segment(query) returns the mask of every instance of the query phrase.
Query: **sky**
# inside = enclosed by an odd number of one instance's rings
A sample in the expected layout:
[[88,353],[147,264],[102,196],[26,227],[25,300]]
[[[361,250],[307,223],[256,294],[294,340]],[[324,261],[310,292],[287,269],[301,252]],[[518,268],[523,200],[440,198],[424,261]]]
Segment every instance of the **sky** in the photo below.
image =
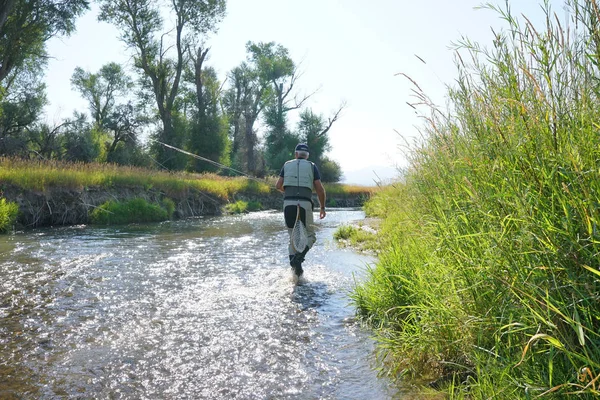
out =
[[[464,37],[488,47],[493,37],[491,28],[498,30],[506,26],[497,13],[487,9],[476,9],[483,3],[479,0],[375,0],[369,3],[362,0],[227,0],[227,14],[216,32],[205,38],[210,50],[205,64],[215,68],[221,79],[225,79],[226,73],[246,59],[245,42],[276,42],[287,48],[302,74],[297,84],[299,95],[316,92],[307,102],[306,107],[329,118],[343,102],[347,105],[329,133],[331,149],[329,156],[340,164],[346,183],[372,185],[382,181],[386,182],[398,175],[397,168],[406,166],[405,145],[418,137],[422,121],[407,103],[413,101],[410,82],[401,73],[410,76],[437,105],[444,106],[447,85],[451,85],[456,77],[454,61],[455,44]],[[73,114],[74,110],[87,111],[87,103],[71,88],[70,79],[76,66],[95,73],[105,64],[113,61],[131,67],[131,54],[118,39],[118,31],[114,26],[97,21],[97,8],[94,4],[91,10],[78,20],[76,32],[69,38],[54,38],[48,43],[49,61],[46,76],[47,92],[50,103],[46,108],[48,123],[55,123]],[[523,13],[535,20],[542,15],[537,0],[509,1],[514,12]],[[562,1],[553,9],[561,16]]]

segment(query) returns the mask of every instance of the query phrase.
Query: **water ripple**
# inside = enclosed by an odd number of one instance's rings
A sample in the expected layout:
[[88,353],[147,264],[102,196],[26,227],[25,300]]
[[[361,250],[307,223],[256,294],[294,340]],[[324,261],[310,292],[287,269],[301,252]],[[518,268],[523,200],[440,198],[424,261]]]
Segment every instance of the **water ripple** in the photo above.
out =
[[391,398],[397,393],[390,383],[377,377],[371,366],[373,345],[365,331],[355,324],[347,296],[354,274],[369,260],[328,245],[336,222],[361,218],[358,211],[332,211],[332,221],[318,226],[319,243],[307,257],[305,278],[295,285],[287,263],[287,236],[279,213],[267,212],[231,217],[210,218],[114,228],[81,227],[39,231],[0,238],[0,273],[6,277],[0,284],[0,397],[53,399],[58,397],[116,399],[238,399]]

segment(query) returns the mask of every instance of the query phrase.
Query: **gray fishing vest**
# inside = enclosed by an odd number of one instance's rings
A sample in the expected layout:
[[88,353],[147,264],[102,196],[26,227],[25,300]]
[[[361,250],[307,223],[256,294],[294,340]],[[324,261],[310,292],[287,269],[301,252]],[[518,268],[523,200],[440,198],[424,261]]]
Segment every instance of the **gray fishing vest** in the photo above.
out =
[[312,202],[312,196],[314,177],[314,167],[312,162],[304,159],[297,159],[288,161],[284,165],[284,180],[283,184],[284,188],[284,200],[307,200]]

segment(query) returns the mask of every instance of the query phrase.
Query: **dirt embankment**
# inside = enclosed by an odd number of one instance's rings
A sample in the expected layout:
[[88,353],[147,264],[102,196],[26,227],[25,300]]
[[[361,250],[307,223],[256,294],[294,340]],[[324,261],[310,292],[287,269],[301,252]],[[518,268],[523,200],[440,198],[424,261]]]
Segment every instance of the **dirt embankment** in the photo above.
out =
[[151,203],[160,204],[165,197],[168,197],[176,203],[175,218],[183,218],[204,215],[219,215],[224,202],[219,199],[197,191],[178,198],[167,195],[161,191],[122,187],[109,189],[89,187],[81,190],[62,188],[51,188],[43,192],[27,190],[14,186],[3,186],[2,191],[5,198],[9,201],[17,203],[20,211],[17,222],[20,226],[28,228],[46,226],[85,224],[89,222],[89,214],[93,209],[110,200],[125,201],[137,198],[142,198]]
[[[184,195],[173,196],[157,190],[134,187],[103,188],[89,187],[83,189],[51,188],[42,192],[23,189],[12,185],[2,185],[1,195],[9,201],[17,203],[20,210],[17,222],[20,227],[29,228],[48,226],[73,225],[89,223],[89,215],[93,209],[110,200],[125,201],[141,197],[150,203],[159,204],[167,197],[174,201],[176,207],[174,218],[179,219],[197,216],[220,215],[225,205],[229,202],[234,202],[238,200],[259,202],[263,209],[281,209],[283,202],[282,195],[274,190],[269,195],[260,195],[240,193],[235,195],[229,201],[198,191],[190,191]],[[363,196],[329,196],[327,203],[327,207],[361,207],[364,201]],[[315,207],[319,204],[315,197]]]

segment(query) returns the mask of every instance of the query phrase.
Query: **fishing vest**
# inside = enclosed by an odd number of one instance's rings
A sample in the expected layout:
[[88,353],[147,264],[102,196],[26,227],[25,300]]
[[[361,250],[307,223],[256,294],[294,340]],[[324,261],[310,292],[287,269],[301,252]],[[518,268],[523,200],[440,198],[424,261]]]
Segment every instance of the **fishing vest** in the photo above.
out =
[[314,176],[314,164],[308,160],[302,159],[289,160],[284,165],[284,180],[283,184],[284,188],[284,200],[307,200],[312,202],[312,196]]

